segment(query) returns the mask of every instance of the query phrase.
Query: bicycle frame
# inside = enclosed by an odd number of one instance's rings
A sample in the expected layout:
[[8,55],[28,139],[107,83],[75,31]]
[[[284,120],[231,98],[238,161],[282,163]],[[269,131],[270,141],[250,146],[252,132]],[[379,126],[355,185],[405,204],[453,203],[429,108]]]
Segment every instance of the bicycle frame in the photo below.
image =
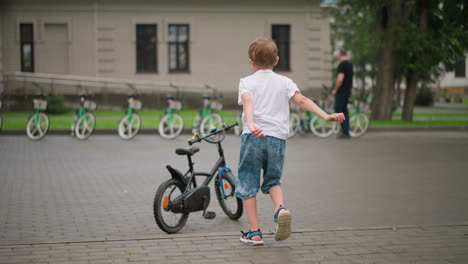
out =
[[354,110],[353,114],[359,114],[360,113],[360,109],[359,104],[361,103],[358,102],[356,103],[355,104]]
[[203,104],[203,108],[198,112],[197,117],[198,118],[195,118],[193,123],[193,127],[197,127],[199,125],[203,118],[214,112],[214,110],[210,107],[211,103],[211,99],[205,98],[204,97]]
[[132,119],[132,114],[136,112],[134,109],[129,107],[126,112],[126,115],[128,115],[127,122],[130,123]]
[[[77,120],[81,117],[85,115],[87,111],[87,109],[83,107],[80,107],[75,113],[76,118],[75,122],[75,124]],[[83,119],[82,122],[84,121]]]
[[[189,167],[188,171],[184,174],[184,178],[185,177],[190,174],[184,193],[185,194],[191,189],[197,187],[197,182],[195,176],[205,176],[206,178],[200,186],[207,186],[215,176],[220,176],[223,172],[232,170],[228,167],[226,165],[224,154],[221,144],[221,142],[216,143],[218,150],[219,156],[218,160],[217,160],[209,173],[205,172],[195,172],[193,166],[194,164],[190,156],[188,156]],[[224,188],[221,188],[222,192],[224,197],[225,196],[224,192]]]
[[39,121],[39,114],[43,111],[39,110],[36,109],[33,115],[34,115],[34,124],[37,124]]
[[166,108],[165,112],[165,116],[166,114],[170,116],[168,118],[167,121],[172,122],[173,118],[173,115],[176,111],[170,107]]

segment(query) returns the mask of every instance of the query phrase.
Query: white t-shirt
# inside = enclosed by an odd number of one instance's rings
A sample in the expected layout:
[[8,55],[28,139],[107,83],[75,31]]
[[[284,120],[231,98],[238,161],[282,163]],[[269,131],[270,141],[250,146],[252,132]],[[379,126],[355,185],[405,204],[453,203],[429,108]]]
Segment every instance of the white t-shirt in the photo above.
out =
[[[289,101],[294,94],[299,90],[296,84],[289,78],[275,73],[271,70],[258,70],[253,74],[244,78],[240,79],[239,88],[239,97],[238,101],[239,105],[243,105],[242,96],[245,93],[249,93],[253,101],[254,107],[254,123],[263,130],[263,134],[283,139],[287,138],[289,134]],[[243,133],[251,133],[246,123],[245,117],[245,113],[242,114],[243,129]]]

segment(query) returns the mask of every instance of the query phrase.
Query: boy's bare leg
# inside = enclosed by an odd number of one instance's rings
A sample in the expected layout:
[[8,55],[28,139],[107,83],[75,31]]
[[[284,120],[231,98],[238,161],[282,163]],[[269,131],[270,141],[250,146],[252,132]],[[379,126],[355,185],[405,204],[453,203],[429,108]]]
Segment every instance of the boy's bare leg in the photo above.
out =
[[284,205],[284,196],[282,190],[280,186],[275,186],[270,189],[269,193],[271,198],[274,205],[274,211],[275,217],[279,217],[274,221],[277,221],[276,225],[275,238],[277,241],[286,239],[290,236],[291,232],[291,213],[287,210],[283,208],[278,213],[278,215],[275,214],[281,205],[285,206]]
[[274,213],[275,213],[282,204],[284,207],[284,195],[282,190],[280,186],[278,185],[273,187],[269,190],[270,197],[274,205]]
[[[257,212],[257,203],[256,198],[255,196],[250,198],[244,199],[244,204],[246,211],[248,219],[248,221],[250,225],[250,229],[251,231],[255,231],[259,229],[258,217]],[[251,239],[257,241],[261,240],[261,236],[255,236]]]

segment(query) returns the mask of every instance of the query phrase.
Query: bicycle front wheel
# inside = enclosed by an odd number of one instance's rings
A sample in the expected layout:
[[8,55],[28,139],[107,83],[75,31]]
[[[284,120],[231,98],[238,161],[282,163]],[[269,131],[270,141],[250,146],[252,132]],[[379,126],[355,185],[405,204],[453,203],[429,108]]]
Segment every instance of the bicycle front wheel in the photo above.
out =
[[39,140],[44,137],[47,132],[49,128],[49,121],[48,116],[44,113],[40,112],[40,113],[35,114],[30,117],[27,123],[26,132],[28,137],[32,140]]
[[360,114],[353,115],[350,119],[350,130],[349,132],[351,137],[357,137],[361,136],[367,131],[369,124],[369,120],[367,116],[365,114],[359,113]]
[[139,131],[141,126],[141,119],[139,115],[135,113],[131,113],[133,114],[128,114],[124,116],[121,120],[119,124],[118,131],[119,136],[123,139],[127,140],[131,139],[135,137]]
[[222,126],[223,125],[223,121],[221,116],[215,112],[204,117],[201,122],[200,125],[199,131],[202,136],[206,135],[212,128],[217,128]]
[[310,128],[314,135],[318,136],[319,137],[329,137],[334,131],[336,125],[334,123],[330,123],[317,116],[314,116],[311,121],[310,124]]
[[155,196],[153,204],[153,210],[155,219],[158,226],[165,232],[171,234],[176,233],[182,229],[186,223],[189,215],[189,213],[175,213],[171,211],[171,202],[175,200],[180,198],[183,193],[183,186],[181,182],[174,179],[169,179],[161,184],[158,189]]
[[78,139],[83,140],[87,139],[94,131],[95,127],[95,117],[91,112],[87,112],[77,120],[75,127],[75,134]]
[[227,216],[232,219],[235,220],[239,219],[242,215],[243,211],[243,204],[242,199],[235,196],[235,181],[234,177],[231,172],[225,171],[215,182],[215,190],[218,201],[222,209]]
[[183,129],[184,124],[183,119],[180,115],[174,113],[172,114],[168,114],[164,115],[159,124],[158,129],[160,136],[166,139],[173,139],[180,135]]

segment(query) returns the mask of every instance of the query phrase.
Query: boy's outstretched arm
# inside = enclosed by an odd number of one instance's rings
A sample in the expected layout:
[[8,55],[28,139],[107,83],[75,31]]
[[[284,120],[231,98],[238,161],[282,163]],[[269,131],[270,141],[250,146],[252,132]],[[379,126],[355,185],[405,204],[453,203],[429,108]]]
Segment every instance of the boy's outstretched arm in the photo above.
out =
[[254,119],[254,106],[253,101],[249,93],[243,93],[241,97],[242,97],[243,105],[243,109],[246,121],[246,122],[251,133],[255,136],[261,138],[265,137],[266,136],[262,133],[262,129],[255,124]]
[[295,103],[299,105],[302,109],[311,112],[315,114],[326,121],[329,122],[335,121],[336,122],[343,122],[345,118],[343,113],[335,113],[330,115],[325,112],[319,107],[311,100],[308,98],[304,96],[299,92],[296,92],[292,98]]

